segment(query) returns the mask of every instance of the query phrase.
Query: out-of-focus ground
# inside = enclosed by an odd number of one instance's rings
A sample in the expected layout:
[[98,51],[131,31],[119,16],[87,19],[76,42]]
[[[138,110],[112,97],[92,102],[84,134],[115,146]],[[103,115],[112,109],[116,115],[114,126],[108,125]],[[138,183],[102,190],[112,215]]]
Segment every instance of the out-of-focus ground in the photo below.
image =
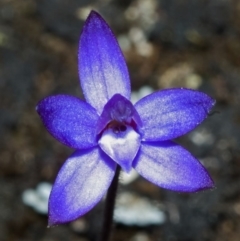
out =
[[100,12],[108,22],[114,31],[124,52],[129,68],[133,90],[137,91],[143,86],[149,86],[156,90],[172,87],[187,87],[203,91],[217,100],[217,104],[211,116],[195,130],[177,141],[197,157],[210,172],[216,184],[216,189],[193,194],[176,193],[159,188],[139,177],[129,184],[120,186],[120,193],[128,192],[143,198],[146,202],[154,203],[156,209],[163,213],[165,218],[158,224],[145,225],[117,223],[112,241],[223,241],[227,240],[238,241],[240,236],[240,59],[240,1],[236,0],[108,0],[97,1],[76,0],[0,0],[0,7],[0,224],[0,241],[91,241],[96,239],[101,223],[101,204],[84,217],[73,223],[47,229],[47,216],[38,212],[23,203],[23,194],[26,190],[34,189],[42,182],[53,182],[62,163],[73,150],[61,145],[47,133],[35,111],[35,106],[38,101],[49,95],[62,93],[83,97],[79,84],[77,70],[77,51],[79,35],[84,21],[91,8]]

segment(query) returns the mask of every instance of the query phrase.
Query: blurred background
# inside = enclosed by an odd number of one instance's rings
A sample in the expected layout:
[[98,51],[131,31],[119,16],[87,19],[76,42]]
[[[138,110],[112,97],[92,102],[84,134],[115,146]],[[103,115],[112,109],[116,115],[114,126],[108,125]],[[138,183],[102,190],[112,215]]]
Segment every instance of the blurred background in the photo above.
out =
[[54,0],[0,0],[0,162],[0,241],[94,241],[98,235],[102,220],[102,202],[88,214],[72,223],[52,228],[47,228],[47,200],[51,186],[63,162],[73,151],[54,140],[46,131],[35,111],[36,102],[49,95],[56,94],[69,94],[83,98],[79,85],[77,70],[77,51],[79,37],[83,23],[91,9],[98,11],[110,25],[118,39],[127,61],[132,83],[133,101],[156,90],[173,87],[186,87],[203,91],[217,100],[217,104],[209,118],[199,127],[184,137],[176,140],[200,160],[209,171],[216,184],[216,189],[193,194],[176,193],[159,188],[133,173],[129,176],[122,175],[115,215],[116,224],[112,241],[222,241],[226,240],[237,241],[240,236],[240,48],[240,1],[236,0]]

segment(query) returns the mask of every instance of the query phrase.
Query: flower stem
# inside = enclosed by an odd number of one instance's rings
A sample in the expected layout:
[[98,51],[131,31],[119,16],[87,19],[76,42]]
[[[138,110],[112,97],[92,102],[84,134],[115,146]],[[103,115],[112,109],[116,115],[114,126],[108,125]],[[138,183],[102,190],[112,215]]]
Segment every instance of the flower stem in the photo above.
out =
[[118,181],[121,168],[118,164],[117,166],[115,174],[115,175],[110,186],[108,190],[106,199],[105,203],[104,218],[102,229],[102,233],[101,233],[99,241],[108,241],[110,240],[112,225],[115,202],[116,194],[117,193]]

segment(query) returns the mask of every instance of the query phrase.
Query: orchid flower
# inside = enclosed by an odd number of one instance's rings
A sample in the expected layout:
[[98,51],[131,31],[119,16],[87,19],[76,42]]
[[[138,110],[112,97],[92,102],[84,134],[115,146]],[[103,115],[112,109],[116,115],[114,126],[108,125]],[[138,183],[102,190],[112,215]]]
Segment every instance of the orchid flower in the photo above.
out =
[[47,97],[38,103],[36,109],[49,133],[63,144],[76,150],[65,162],[58,174],[50,195],[49,204],[49,225],[53,225],[68,222],[76,219],[88,212],[100,201],[107,191],[113,178],[118,164],[124,172],[129,172],[133,168],[144,178],[160,187],[181,192],[193,192],[213,187],[213,182],[208,173],[198,160],[191,155],[188,151],[171,140],[181,136],[195,128],[207,117],[215,102],[212,98],[201,92],[183,88],[168,89],[156,92],[141,99],[134,106],[130,101],[131,92],[129,76],[125,60],[116,39],[109,26],[99,14],[92,10],[84,25],[80,39],[78,59],[79,63],[79,74],[82,88],[86,101],[67,95],[59,95]]

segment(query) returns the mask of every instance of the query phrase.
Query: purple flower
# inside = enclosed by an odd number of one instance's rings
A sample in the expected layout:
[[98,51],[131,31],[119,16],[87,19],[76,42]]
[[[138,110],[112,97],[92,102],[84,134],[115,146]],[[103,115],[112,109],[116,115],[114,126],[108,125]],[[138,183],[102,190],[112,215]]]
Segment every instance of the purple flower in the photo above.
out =
[[108,25],[98,13],[92,11],[85,23],[80,39],[78,60],[81,85],[86,101],[67,95],[58,95],[48,97],[38,103],[37,110],[45,126],[52,136],[62,143],[77,150],[66,161],[58,174],[50,196],[49,205],[49,225],[58,224],[71,221],[83,215],[95,206],[101,199],[108,189],[114,176],[117,164],[119,164],[124,171],[128,172],[134,167],[139,174],[151,182],[161,187],[180,192],[192,192],[213,187],[213,182],[206,170],[189,152],[171,140],[185,134],[201,123],[207,116],[215,101],[205,94],[197,91],[182,88],[170,89],[156,92],[143,98],[134,105],[130,101],[130,85],[129,76],[125,61],[116,39]]

